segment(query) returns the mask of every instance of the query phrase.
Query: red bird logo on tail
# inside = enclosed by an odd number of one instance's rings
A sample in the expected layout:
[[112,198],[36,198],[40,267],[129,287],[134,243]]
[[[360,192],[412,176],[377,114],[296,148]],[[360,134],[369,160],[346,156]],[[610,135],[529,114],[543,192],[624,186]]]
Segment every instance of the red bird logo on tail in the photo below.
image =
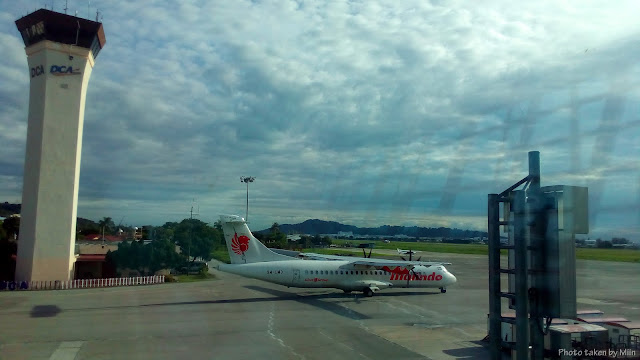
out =
[[243,255],[248,249],[249,245],[249,240],[250,240],[247,236],[243,235],[239,237],[238,237],[237,233],[234,233],[234,237],[232,239],[232,249],[235,253],[239,255]]

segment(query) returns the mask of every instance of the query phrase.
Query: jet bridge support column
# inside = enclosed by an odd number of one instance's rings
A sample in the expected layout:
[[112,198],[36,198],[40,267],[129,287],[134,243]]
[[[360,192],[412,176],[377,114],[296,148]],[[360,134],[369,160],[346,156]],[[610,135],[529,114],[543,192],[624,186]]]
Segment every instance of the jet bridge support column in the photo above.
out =
[[488,238],[489,250],[488,254],[489,260],[489,290],[490,294],[489,301],[489,346],[491,359],[496,360],[500,360],[501,342],[501,293],[500,270],[500,220],[499,215],[500,195],[496,194],[489,194],[488,205]]
[[513,219],[513,239],[514,249],[509,251],[513,253],[515,264],[514,269],[508,269],[510,274],[514,274],[515,286],[514,292],[516,316],[516,353],[517,359],[528,359],[529,347],[529,312],[528,289],[528,267],[527,260],[528,256],[527,249],[528,245],[527,230],[525,219],[526,203],[524,191],[512,191]]
[[[501,360],[501,350],[506,349],[516,350],[517,359],[527,359],[529,351],[528,290],[528,258],[527,254],[528,244],[527,227],[525,215],[526,211],[526,197],[524,191],[513,191],[519,186],[529,182],[531,176],[527,176],[500,194],[490,194],[488,204],[489,269],[490,310],[489,317],[489,337],[491,360]],[[516,327],[516,342],[515,346],[502,340],[502,323],[508,323]],[[516,309],[516,318],[502,317],[502,298],[508,298],[511,307]],[[508,250],[510,267],[506,269],[501,268],[500,253],[502,249]],[[509,245],[502,245],[500,239],[500,226],[504,226],[510,237]],[[501,274],[509,274],[509,290],[505,293],[501,289]],[[503,220],[500,219],[500,204],[504,204]]]
[[527,291],[530,313],[529,317],[530,327],[531,360],[540,360],[544,359],[544,341],[542,312],[539,299],[542,295],[536,285],[535,281],[545,270],[545,255],[544,251],[546,242],[553,241],[553,237],[547,237],[547,219],[545,205],[545,198],[541,191],[540,166],[539,152],[529,152],[529,170],[530,182],[527,192],[526,217],[530,229],[528,238],[531,262],[530,265],[532,274],[530,287]]

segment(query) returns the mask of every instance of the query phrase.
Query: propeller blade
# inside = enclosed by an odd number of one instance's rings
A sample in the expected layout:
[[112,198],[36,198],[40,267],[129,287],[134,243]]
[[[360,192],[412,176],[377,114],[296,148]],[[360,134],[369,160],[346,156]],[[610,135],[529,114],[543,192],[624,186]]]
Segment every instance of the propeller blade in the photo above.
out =
[[368,258],[372,257],[371,256],[372,249],[370,249],[370,251],[367,257]]
[[420,257],[415,261],[420,261],[421,259],[421,255]]
[[[411,269],[410,272],[414,274],[412,275],[416,277],[417,280],[418,276],[414,269]],[[411,279],[411,274],[410,274],[408,279],[407,282],[407,287],[409,287],[409,279]]]
[[403,257],[401,255],[401,259],[404,261],[408,261]]
[[366,253],[364,248],[362,249],[363,253],[363,257],[366,258]]

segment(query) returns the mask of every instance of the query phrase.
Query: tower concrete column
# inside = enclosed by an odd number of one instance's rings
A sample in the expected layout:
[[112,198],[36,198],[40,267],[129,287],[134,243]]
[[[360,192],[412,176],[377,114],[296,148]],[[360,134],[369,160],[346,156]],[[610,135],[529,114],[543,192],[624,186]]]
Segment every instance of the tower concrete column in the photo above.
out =
[[28,125],[24,173],[21,219],[15,279],[20,281],[49,280],[59,280],[64,281],[72,279],[75,260],[75,247],[77,207],[85,102],[87,87],[97,54],[106,42],[101,23],[43,9],[15,21],[24,41],[29,68],[30,84]]

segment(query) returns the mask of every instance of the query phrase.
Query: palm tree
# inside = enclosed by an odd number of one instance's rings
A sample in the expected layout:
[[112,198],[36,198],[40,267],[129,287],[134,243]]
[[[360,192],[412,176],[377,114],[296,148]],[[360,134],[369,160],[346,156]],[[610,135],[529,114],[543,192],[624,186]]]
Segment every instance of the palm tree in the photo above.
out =
[[111,217],[104,217],[103,219],[99,221],[99,225],[102,230],[103,240],[105,231],[110,234],[113,229],[114,225],[114,223]]

